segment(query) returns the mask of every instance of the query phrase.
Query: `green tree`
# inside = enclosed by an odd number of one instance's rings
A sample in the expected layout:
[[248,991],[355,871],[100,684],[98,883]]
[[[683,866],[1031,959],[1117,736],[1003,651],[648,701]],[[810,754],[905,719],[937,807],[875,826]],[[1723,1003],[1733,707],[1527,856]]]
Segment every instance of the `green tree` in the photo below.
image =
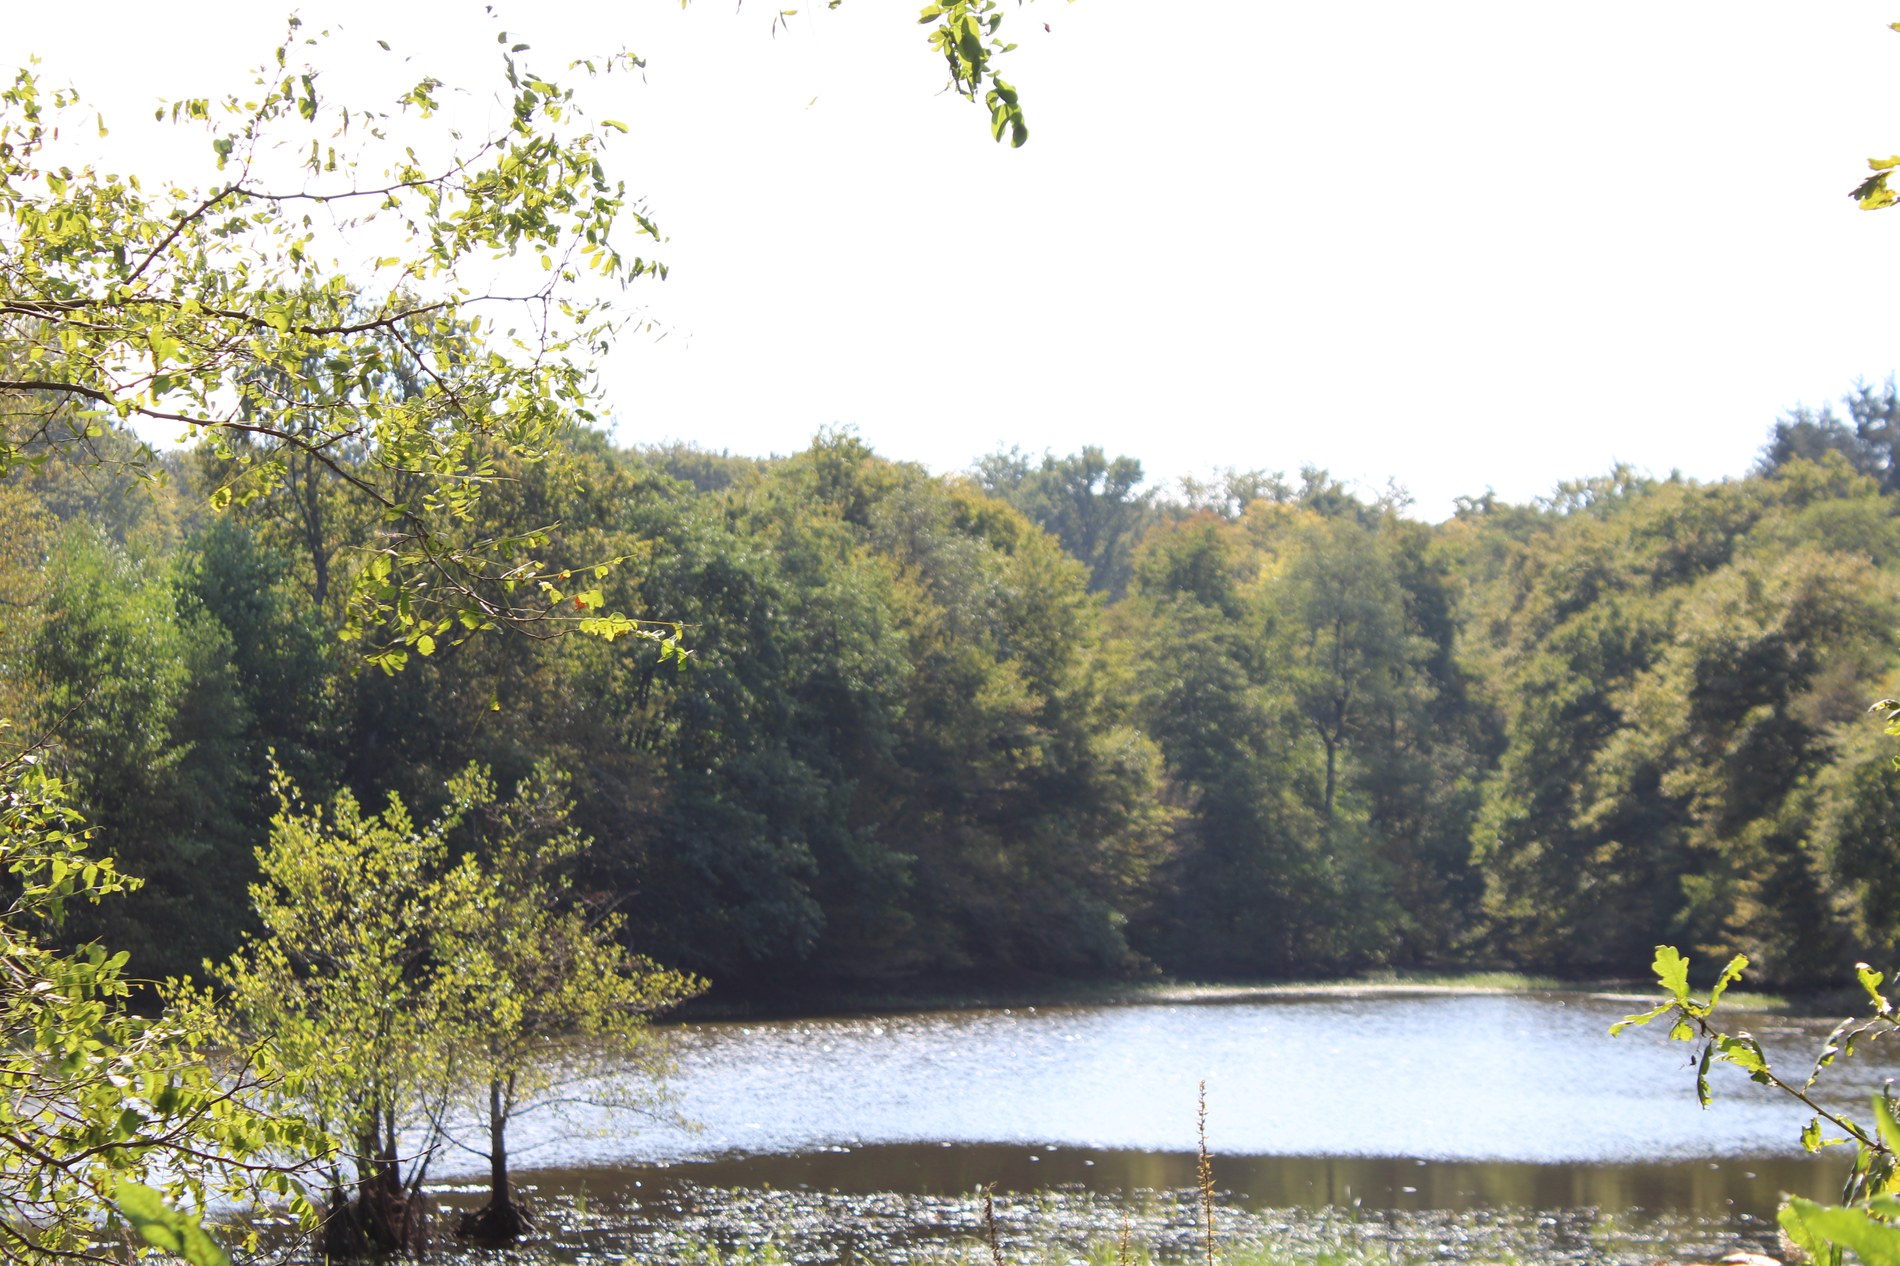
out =
[[[287,1074],[278,1093],[284,1112],[305,1112],[341,1145],[325,1169],[330,1192],[324,1251],[343,1257],[416,1248],[422,1187],[432,1160],[451,1133],[451,1107],[472,1097],[487,1134],[494,1193],[467,1228],[480,1239],[511,1240],[527,1229],[508,1184],[506,1129],[559,1077],[583,1071],[657,1069],[644,1018],[699,991],[701,984],[628,953],[615,939],[619,921],[590,911],[577,899],[563,871],[589,844],[570,827],[565,777],[543,768],[504,803],[487,773],[470,769],[452,782],[445,815],[420,827],[395,796],[379,814],[366,814],[346,790],[325,807],[304,807],[280,771],[275,785],[280,804],[252,891],[261,928],[213,977],[228,999],[229,1037],[275,1050]],[[461,836],[471,849],[452,863],[450,838]]]
[[1892,510],[1873,482],[1834,457],[1822,463],[1793,462],[1771,477],[1705,488],[1670,481],[1596,498],[1514,547],[1482,597],[1478,659],[1491,674],[1505,741],[1497,767],[1488,775],[1473,844],[1500,946],[1524,962],[1608,968],[1664,938],[1690,938],[1711,951],[1747,950],[1780,980],[1815,979],[1846,929],[1838,913],[1866,872],[1851,800],[1877,788],[1829,771],[1865,760],[1847,730],[1892,673]]
[[458,1011],[454,1028],[463,1036],[453,1057],[457,1076],[478,1095],[477,1115],[486,1127],[491,1190],[488,1203],[462,1221],[462,1234],[486,1242],[510,1242],[533,1225],[513,1199],[508,1170],[507,1127],[568,1077],[598,1082],[602,1068],[632,1091],[597,1101],[634,1111],[654,1108],[665,1060],[646,1027],[648,1017],[704,990],[704,983],[629,953],[617,940],[622,920],[579,901],[567,872],[592,843],[572,828],[566,777],[543,766],[504,803],[486,772],[470,769],[452,787],[452,802],[475,846],[442,878],[432,936],[435,966]]
[[[543,456],[572,416],[591,417],[588,352],[613,334],[615,317],[576,286],[584,272],[616,287],[658,268],[616,248],[616,228],[655,232],[600,165],[604,133],[581,116],[572,93],[504,56],[509,125],[472,143],[445,136],[387,145],[402,112],[428,117],[442,85],[424,77],[384,111],[326,99],[294,18],[290,37],[258,76],[255,102],[179,101],[173,119],[210,127],[220,182],[209,190],[157,186],[71,162],[77,99],[22,72],[0,95],[0,207],[11,229],[0,262],[0,314],[7,351],[0,388],[10,401],[0,474],[19,466],[33,440],[83,445],[109,422],[141,419],[186,429],[228,464],[218,502],[263,496],[317,463],[380,516],[377,541],[355,564],[345,631],[368,641],[386,668],[472,629],[504,626],[539,632],[569,625],[610,635],[640,631],[628,619],[574,608],[554,569],[532,558],[546,538],[530,530],[490,538],[466,527],[499,455]],[[524,343],[469,341],[481,304],[500,301],[461,286],[465,265],[497,251],[542,262],[524,301],[554,319],[522,323]],[[320,202],[362,234],[395,224],[398,249],[369,275],[345,276],[302,212]],[[309,156],[286,170],[274,157],[288,151]]]
[[134,559],[84,521],[64,528],[48,561],[44,610],[22,665],[35,693],[32,723],[56,739],[47,761],[71,779],[89,818],[110,834],[120,858],[147,882],[139,900],[85,911],[77,922],[89,936],[111,932],[114,942],[131,951],[138,971],[151,976],[191,972],[206,956],[227,953],[244,918],[244,884],[249,872],[245,826],[260,782],[243,755],[250,719],[232,670],[232,643],[226,630],[198,604],[169,567]]
[[1820,462],[1829,452],[1841,454],[1857,472],[1879,479],[1883,492],[1900,491],[1900,464],[1894,460],[1900,449],[1900,389],[1891,377],[1881,388],[1859,383],[1842,400],[1849,418],[1843,420],[1828,406],[1816,411],[1798,407],[1776,421],[1756,466],[1761,473],[1772,474],[1794,461]]
[[989,494],[1007,502],[1059,539],[1066,550],[1089,568],[1089,589],[1117,600],[1124,594],[1131,575],[1132,552],[1153,516],[1153,491],[1137,492],[1144,479],[1140,462],[1128,457],[1106,458],[1102,449],[1091,446],[1063,459],[1047,453],[1037,467],[1018,449],[981,458],[974,471],[978,484]]
[[1328,517],[1301,531],[1284,570],[1270,587],[1265,599],[1286,633],[1290,655],[1287,671],[1295,699],[1324,752],[1324,780],[1321,798],[1321,847],[1327,849],[1336,819],[1340,763],[1350,740],[1395,710],[1398,694],[1408,688],[1423,649],[1405,627],[1404,597],[1382,539],[1352,519]]
[[303,1113],[339,1145],[322,1166],[330,1194],[323,1235],[324,1252],[341,1258],[413,1248],[421,1214],[417,1194],[440,1141],[441,1108],[455,1091],[444,1043],[454,1017],[430,973],[431,936],[439,906],[437,888],[447,859],[446,822],[418,828],[398,799],[376,814],[366,814],[348,792],[339,792],[328,808],[303,806],[280,772],[275,787],[280,807],[258,856],[260,879],[251,890],[261,928],[212,977],[228,1000],[232,1041],[274,1050],[288,1072],[274,1102],[285,1113]]

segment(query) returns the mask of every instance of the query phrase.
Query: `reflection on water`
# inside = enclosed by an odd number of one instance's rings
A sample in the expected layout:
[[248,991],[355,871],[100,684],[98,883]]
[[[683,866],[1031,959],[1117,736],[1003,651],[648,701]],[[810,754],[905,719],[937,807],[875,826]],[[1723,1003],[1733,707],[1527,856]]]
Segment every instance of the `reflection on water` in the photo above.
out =
[[[1227,1205],[1260,1209],[1354,1206],[1370,1210],[1436,1210],[1598,1208],[1651,1213],[1718,1212],[1772,1220],[1783,1191],[1828,1200],[1838,1195],[1846,1165],[1785,1156],[1747,1160],[1600,1164],[1539,1164],[1520,1162],[1436,1162],[1391,1157],[1214,1157],[1215,1180]],[[577,1170],[562,1179],[598,1192],[636,1182],[648,1193],[695,1187],[825,1191],[864,1195],[886,1192],[920,1196],[961,1196],[991,1184],[999,1192],[1024,1194],[1057,1189],[1113,1196],[1192,1190],[1196,1185],[1195,1155],[983,1145],[884,1145],[864,1148],[683,1163],[672,1166]]]
[[[1699,1111],[1684,1047],[1645,1030],[1612,1041],[1606,1027],[1635,1006],[1630,1001],[1562,995],[1392,994],[1252,997],[1239,1002],[1063,1007],[698,1025],[675,1030],[677,1107],[703,1128],[636,1122],[581,1106],[527,1117],[511,1147],[549,1221],[543,1251],[576,1262],[641,1246],[674,1256],[696,1242],[777,1242],[799,1260],[840,1260],[860,1251],[895,1261],[979,1241],[980,1188],[994,1184],[1016,1260],[1035,1260],[1053,1243],[1075,1256],[1114,1240],[1131,1212],[1140,1243],[1171,1257],[1193,1257],[1195,1085],[1208,1082],[1209,1136],[1231,1244],[1267,1245],[1308,1258],[1353,1244],[1408,1259],[1635,1263],[1774,1246],[1773,1217],[1781,1192],[1833,1197],[1845,1160],[1814,1161],[1798,1151],[1802,1115],[1738,1075],[1717,1075],[1717,1107]],[[1776,1059],[1803,1070],[1829,1023],[1743,1016]],[[1853,1105],[1893,1067],[1858,1059],[1831,1093]]]
[[[529,1174],[522,1185],[547,1230],[531,1256],[578,1264],[629,1253],[651,1260],[687,1260],[704,1244],[744,1248],[770,1243],[795,1262],[989,1262],[981,1187],[994,1182],[1001,1244],[1008,1263],[1112,1261],[1125,1227],[1133,1245],[1171,1263],[1200,1260],[1199,1224],[1192,1155],[1037,1150],[998,1146],[897,1145],[800,1155]],[[1759,1164],[1692,1162],[1646,1165],[1539,1165],[1516,1162],[1456,1163],[1343,1158],[1251,1158],[1215,1162],[1221,1193],[1215,1221],[1221,1261],[1247,1261],[1251,1249],[1268,1248],[1278,1260],[1356,1262],[1523,1262],[1642,1266],[1661,1260],[1712,1260],[1735,1248],[1773,1251],[1776,1190],[1783,1185],[1827,1195],[1838,1173],[1786,1157]],[[471,1190],[451,1198],[471,1203],[480,1197]]]
[[[704,1128],[642,1127],[609,1117],[552,1119],[519,1141],[524,1161],[541,1166],[683,1160],[899,1143],[1000,1143],[1164,1154],[1192,1149],[1197,1082],[1207,1082],[1209,1146],[1224,1156],[1346,1156],[1596,1164],[1797,1152],[1802,1113],[1731,1069],[1716,1069],[1717,1106],[1698,1110],[1685,1046],[1643,1029],[1612,1040],[1606,1030],[1632,1003],[1573,995],[1386,994],[1382,996],[1278,995],[1237,1003],[1067,1007],[699,1025],[676,1033],[678,1107]],[[1777,1059],[1805,1061],[1829,1025],[1755,1016],[1755,1031]],[[1841,1068],[1841,1086],[1871,1087],[1894,1069],[1863,1060]]]

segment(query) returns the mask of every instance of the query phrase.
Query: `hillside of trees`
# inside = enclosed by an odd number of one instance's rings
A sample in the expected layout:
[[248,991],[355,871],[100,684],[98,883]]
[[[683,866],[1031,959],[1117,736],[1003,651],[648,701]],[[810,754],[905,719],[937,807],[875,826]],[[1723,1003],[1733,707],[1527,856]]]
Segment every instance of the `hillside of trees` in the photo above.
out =
[[340,638],[348,574],[379,523],[314,463],[246,504],[212,512],[213,457],[174,452],[142,478],[128,437],[109,434],[81,461],[63,449],[0,486],[0,714],[55,740],[48,754],[141,892],[74,915],[69,938],[103,937],[148,978],[195,971],[237,947],[268,826],[270,755],[314,803],[346,788],[371,807],[395,792],[424,819],[471,761],[511,786],[543,763],[570,775],[576,827],[596,840],[581,886],[623,915],[630,945],[732,991],[951,975],[1270,977],[1392,967],[1501,965],[1568,974],[1631,974],[1659,941],[1752,957],[1771,980],[1832,979],[1845,957],[1891,958],[1900,945],[1894,753],[1868,703],[1900,690],[1900,537],[1890,388],[1851,395],[1847,415],[1795,413],[1778,424],[1749,477],[1710,485],[1611,471],[1524,506],[1473,498],[1432,526],[1311,470],[1294,479],[1243,471],[1155,491],[1128,458],[997,453],[947,478],[877,455],[848,433],[825,434],[797,456],[759,461],[682,448],[622,449],[579,429],[547,460],[506,466],[479,505],[480,529],[498,536],[554,523],[555,556],[626,559],[598,581],[611,608],[682,623],[687,662],[661,660],[651,643],[490,633],[454,640],[386,675]]

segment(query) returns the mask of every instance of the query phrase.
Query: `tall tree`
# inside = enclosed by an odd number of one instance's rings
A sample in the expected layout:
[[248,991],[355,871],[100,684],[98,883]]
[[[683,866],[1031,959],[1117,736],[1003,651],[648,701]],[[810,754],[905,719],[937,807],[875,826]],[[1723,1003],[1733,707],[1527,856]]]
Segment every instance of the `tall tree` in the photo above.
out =
[[1089,589],[1119,600],[1128,585],[1133,550],[1152,519],[1153,490],[1139,491],[1143,478],[1140,462],[1125,456],[1109,460],[1101,448],[1090,446],[1076,454],[1059,458],[1047,453],[1036,467],[1018,449],[981,458],[975,472],[979,485],[991,495],[1008,502],[1054,536],[1089,569]]

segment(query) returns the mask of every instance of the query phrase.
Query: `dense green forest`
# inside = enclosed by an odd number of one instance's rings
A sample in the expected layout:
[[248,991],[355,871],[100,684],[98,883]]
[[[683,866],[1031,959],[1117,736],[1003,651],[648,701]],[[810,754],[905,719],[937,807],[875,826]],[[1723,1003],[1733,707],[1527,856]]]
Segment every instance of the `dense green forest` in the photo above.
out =
[[626,559],[599,582],[611,608],[684,624],[685,665],[660,659],[651,643],[488,633],[453,641],[387,675],[340,639],[350,575],[380,523],[313,461],[248,503],[213,512],[214,457],[173,452],[143,478],[131,439],[109,433],[83,458],[64,448],[0,486],[0,599],[6,603],[0,713],[55,739],[50,756],[142,892],[76,913],[68,934],[127,948],[140,975],[192,973],[238,946],[270,814],[270,755],[314,803],[346,788],[369,806],[395,792],[422,817],[444,805],[452,777],[474,761],[511,786],[542,764],[569,774],[589,897],[620,910],[630,945],[734,991],[927,975],[1272,977],[1393,966],[1507,965],[1555,972],[1628,974],[1658,941],[1752,956],[1771,980],[1831,979],[1844,957],[1890,958],[1900,943],[1893,820],[1900,780],[1869,702],[1896,689],[1900,532],[1894,455],[1900,402],[1891,386],[1850,395],[1846,415],[1795,413],[1778,423],[1749,477],[1709,485],[1613,470],[1525,506],[1473,498],[1436,526],[1310,470],[1295,480],[1244,471],[1155,491],[1130,459],[996,453],[947,478],[872,453],[850,433],[825,434],[799,455],[758,461],[680,447],[621,449],[582,429],[544,461],[507,463],[478,508],[494,536],[552,524],[557,557]]

